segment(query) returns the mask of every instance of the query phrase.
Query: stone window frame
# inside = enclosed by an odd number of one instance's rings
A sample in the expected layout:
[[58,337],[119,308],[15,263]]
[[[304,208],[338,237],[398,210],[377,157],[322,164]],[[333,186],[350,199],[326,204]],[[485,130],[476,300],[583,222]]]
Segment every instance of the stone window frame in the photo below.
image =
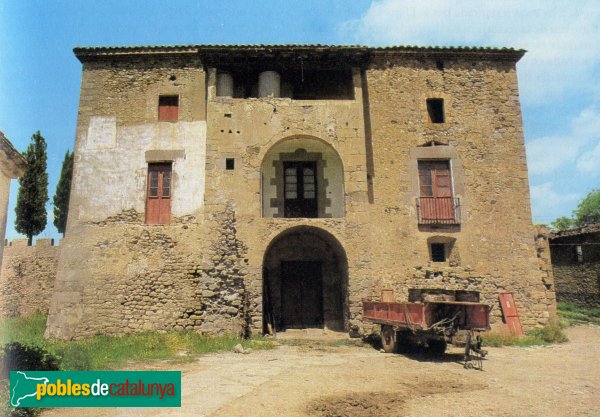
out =
[[317,218],[333,218],[332,214],[326,213],[326,209],[331,207],[331,199],[326,197],[326,193],[329,182],[325,177],[324,170],[327,165],[327,160],[323,158],[322,152],[307,152],[304,148],[299,148],[295,151],[290,153],[279,153],[277,159],[272,160],[275,168],[275,177],[270,179],[270,185],[276,186],[276,197],[270,199],[270,208],[277,208],[277,213],[273,214],[272,218],[285,218],[284,207],[284,162],[300,162],[304,161],[316,163],[317,197]]
[[468,205],[468,199],[465,195],[464,172],[464,168],[461,160],[458,156],[456,149],[453,145],[439,145],[437,146],[417,146],[411,149],[407,163],[408,180],[410,181],[412,188],[412,192],[406,193],[405,204],[409,205],[414,208],[416,217],[416,206],[420,193],[418,173],[418,161],[423,160],[448,160],[450,164],[452,191],[453,198],[460,200],[461,210],[461,218],[460,224],[454,225],[419,225],[426,231],[430,229],[460,229],[468,219],[468,213],[462,208]]

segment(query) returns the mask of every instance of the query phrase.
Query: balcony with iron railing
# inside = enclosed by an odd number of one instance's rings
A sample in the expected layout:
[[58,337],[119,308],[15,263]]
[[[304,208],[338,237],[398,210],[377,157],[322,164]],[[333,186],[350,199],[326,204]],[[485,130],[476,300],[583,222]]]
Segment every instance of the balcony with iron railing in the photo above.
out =
[[438,225],[456,225],[461,223],[461,208],[459,199],[451,197],[419,197],[417,200],[417,212],[419,224]]

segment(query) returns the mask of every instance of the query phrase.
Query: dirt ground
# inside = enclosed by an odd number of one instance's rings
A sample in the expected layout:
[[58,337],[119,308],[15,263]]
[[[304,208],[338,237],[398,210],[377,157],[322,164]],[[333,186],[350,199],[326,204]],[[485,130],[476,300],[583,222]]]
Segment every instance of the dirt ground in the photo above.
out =
[[491,348],[481,371],[464,369],[460,362],[462,355],[460,349],[451,349],[438,361],[418,355],[408,356],[381,353],[369,347],[335,346],[323,341],[305,342],[293,346],[285,345],[266,351],[254,351],[249,354],[222,353],[200,356],[194,362],[183,365],[164,363],[149,364],[145,369],[182,369],[182,409],[57,409],[44,412],[43,417],[120,416],[294,416],[335,417],[399,416],[416,417],[467,416],[570,416],[600,416],[600,326],[581,326],[567,329],[569,343],[547,347],[519,348],[515,347]]

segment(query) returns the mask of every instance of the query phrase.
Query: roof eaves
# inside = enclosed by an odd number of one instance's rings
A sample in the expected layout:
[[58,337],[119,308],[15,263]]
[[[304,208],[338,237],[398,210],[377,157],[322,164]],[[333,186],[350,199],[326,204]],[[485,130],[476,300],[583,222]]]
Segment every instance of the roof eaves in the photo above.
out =
[[585,226],[553,232],[549,234],[549,239],[555,239],[574,236],[600,232],[600,223],[596,223],[594,224],[590,224]]
[[26,160],[21,153],[17,150],[3,133],[4,132],[0,131],[0,149],[12,163],[10,167],[6,167],[9,171],[11,176],[15,178],[21,176],[27,168],[27,164]]
[[489,47],[447,46],[415,46],[411,45],[405,46],[400,45],[396,46],[373,47],[358,45],[293,44],[194,44],[182,45],[163,46],[159,45],[141,46],[75,47],[73,51],[80,60],[91,57],[127,55],[168,54],[189,53],[211,53],[236,51],[240,52],[283,51],[328,51],[335,52],[350,51],[379,54],[426,54],[452,56],[450,55],[469,56],[485,56],[498,59],[512,59],[517,61],[527,52],[522,49]]

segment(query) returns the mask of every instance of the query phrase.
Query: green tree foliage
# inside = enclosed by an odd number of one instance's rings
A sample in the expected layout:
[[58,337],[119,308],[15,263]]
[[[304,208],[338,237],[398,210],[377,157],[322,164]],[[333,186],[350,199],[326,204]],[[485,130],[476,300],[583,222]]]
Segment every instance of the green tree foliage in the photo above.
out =
[[583,226],[595,223],[600,223],[600,188],[593,190],[579,202],[577,209],[573,213],[578,226]]
[[19,190],[17,199],[15,228],[17,232],[21,233],[27,236],[31,245],[32,237],[40,233],[44,230],[47,223],[47,214],[45,205],[48,200],[48,176],[46,170],[47,164],[46,143],[39,131],[32,136],[31,141],[27,149],[23,154],[28,164],[27,168],[23,176],[19,180]]
[[562,216],[555,219],[550,225],[555,230],[564,230],[576,227],[580,227],[596,223],[600,223],[600,189],[594,189],[585,197],[579,201],[577,209],[573,211],[573,216],[571,217]]
[[558,231],[565,230],[575,227],[576,223],[575,224],[575,219],[564,216],[560,216],[550,223],[551,228]]
[[64,234],[65,232],[69,207],[69,198],[71,186],[73,167],[73,152],[67,151],[63,160],[60,178],[53,198],[54,210],[54,220],[53,222],[59,232]]

